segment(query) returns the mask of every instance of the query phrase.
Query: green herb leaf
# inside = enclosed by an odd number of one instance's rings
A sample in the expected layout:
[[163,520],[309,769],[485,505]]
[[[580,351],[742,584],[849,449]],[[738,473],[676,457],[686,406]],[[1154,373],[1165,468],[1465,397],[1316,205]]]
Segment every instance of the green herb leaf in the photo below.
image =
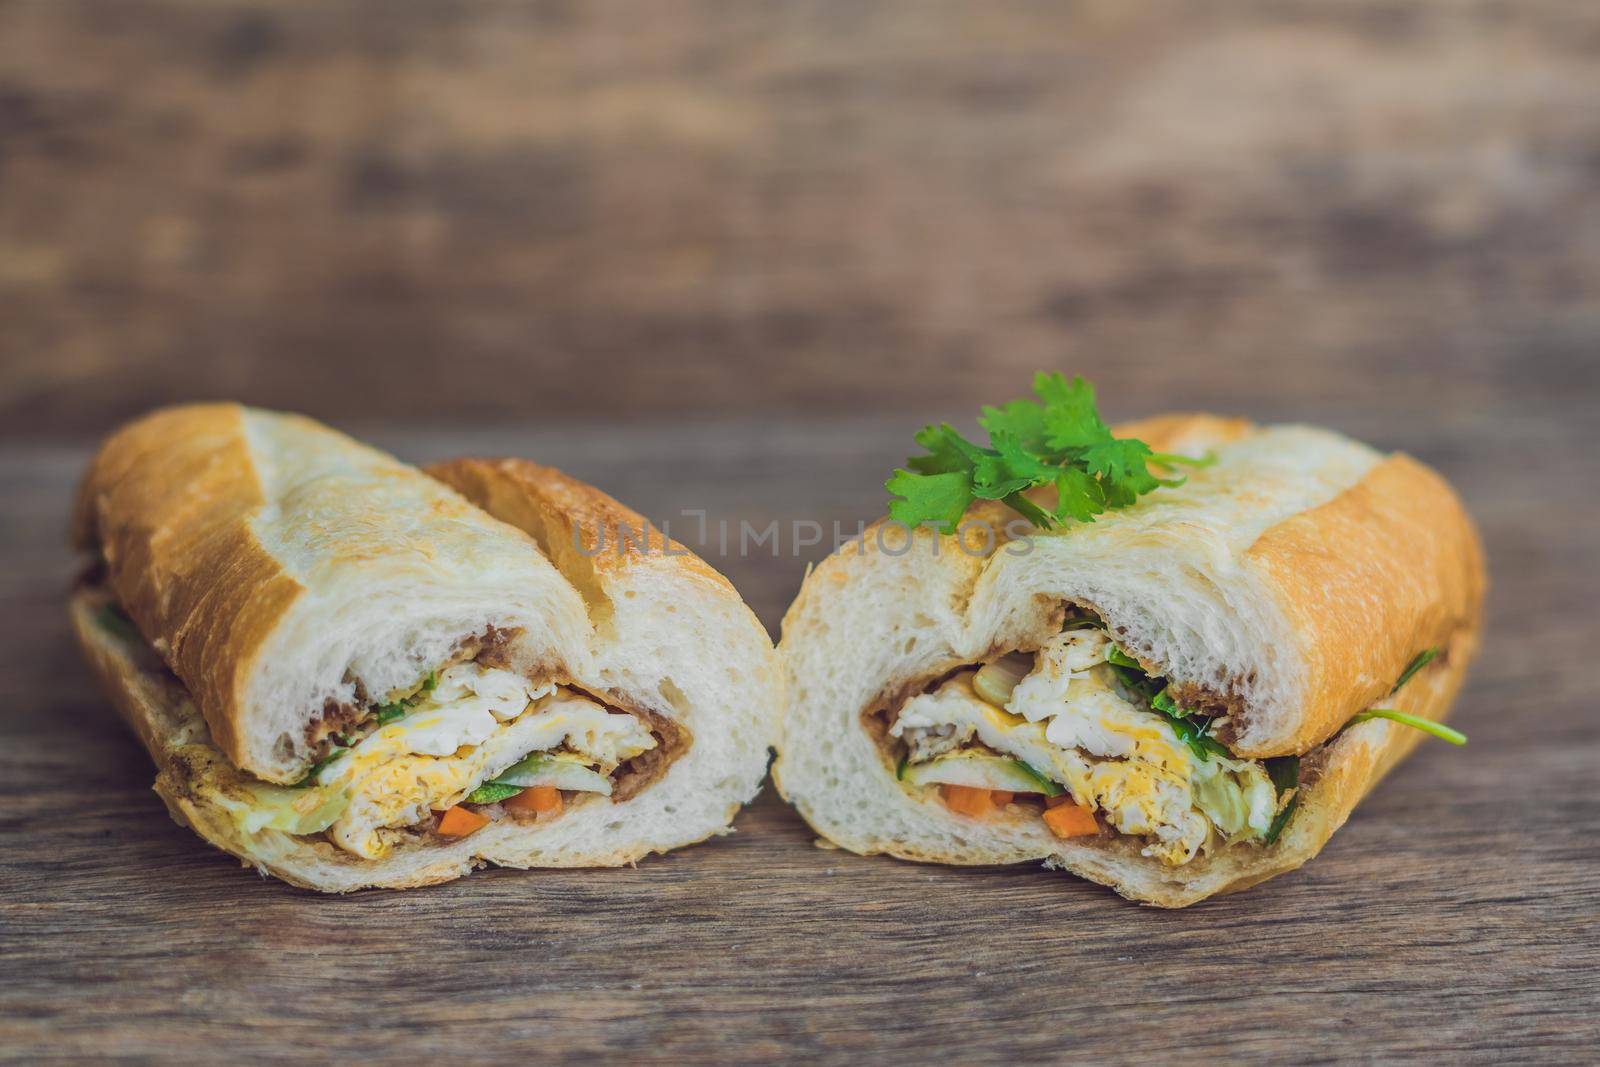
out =
[[377,725],[381,727],[401,718],[413,707],[420,703],[437,688],[438,680],[437,671],[430,671],[421,684],[416,692],[395,702],[376,706],[373,710]]
[[[925,426],[914,438],[927,454],[913,457],[884,484],[891,495],[890,517],[909,526],[936,525],[945,532],[953,531],[975,499],[1003,500],[1036,527],[1050,528],[1068,520],[1087,522],[1109,509],[1127,507],[1158,487],[1181,485],[1182,479],[1161,479],[1150,471],[1149,463],[1205,465],[1207,461],[1154,453],[1143,440],[1116,437],[1098,414],[1093,386],[1079,377],[1068,381],[1061,373],[1039,373],[1033,384],[1038,401],[1016,400],[999,407],[984,407],[979,422],[990,437],[987,447],[971,442],[947,424]],[[1023,495],[1026,491],[1053,486],[1058,497],[1054,508],[1046,511]]]
[[1162,714],[1179,738],[1184,741],[1198,759],[1206,761],[1215,756],[1226,758],[1232,754],[1222,744],[1209,735],[1211,720],[1204,718],[1189,719],[1172,714],[1156,712]]
[[377,725],[381,727],[404,716],[407,709],[406,703],[402,701],[378,706],[374,709],[376,716]]
[[503,784],[491,781],[483,783],[471,792],[465,799],[466,803],[481,804],[497,803],[523,792],[521,787]]
[[1398,692],[1409,680],[1438,655],[1440,650],[1436,648],[1429,648],[1417,654],[1406,667],[1392,689],[1390,695]]
[[1188,710],[1181,708],[1170,694],[1170,688],[1164,688],[1150,699],[1150,704],[1152,708],[1162,713],[1180,718],[1187,718],[1193,713]]
[[1298,792],[1300,761],[1297,755],[1267,759],[1265,763],[1268,774],[1280,798],[1290,789],[1297,790],[1295,794],[1271,822],[1263,840],[1266,845],[1274,844],[1297,808],[1299,797]]
[[1015,400],[1000,408],[984,407],[979,423],[993,438],[1005,433],[1016,439],[1029,451],[1039,451],[1043,445],[1044,427],[1044,409],[1034,402],[1026,400]]
[[1111,659],[1108,654],[1108,661],[1121,678],[1123,685],[1136,701],[1143,704],[1166,721],[1178,738],[1186,744],[1198,760],[1207,761],[1213,756],[1228,757],[1232,754],[1209,733],[1212,723],[1210,719],[1179,707],[1166,688],[1157,681],[1144,674],[1142,668],[1126,666]]
[[888,510],[891,518],[913,528],[934,523],[941,532],[954,532],[973,499],[971,472],[950,472],[930,475],[898,470],[885,484],[885,488],[899,499],[891,499]]
[[1090,522],[1105,511],[1108,505],[1104,486],[1089,473],[1077,467],[1067,467],[1060,470],[1055,479],[1057,494],[1057,504],[1053,516],[1060,521],[1069,518],[1082,522]]
[[302,779],[294,784],[292,788],[305,788],[318,784],[317,780],[321,772],[350,749],[343,747],[334,747],[328,755],[313,764]]
[[1143,669],[1139,661],[1128,655],[1115,644],[1110,644],[1107,649],[1106,658],[1107,662],[1117,666],[1136,669],[1142,671]]
[[926,456],[916,457],[907,462],[913,471],[923,474],[935,474],[953,472],[970,472],[977,458],[984,454],[984,449],[969,441],[947,424],[926,426],[915,435],[915,441],[930,453]]
[[127,615],[123,613],[117,605],[108,602],[102,605],[95,614],[96,622],[111,635],[125,641],[143,640],[135,625]]
[[1056,525],[1054,520],[1050,514],[1019,493],[1014,493],[1003,499],[1005,503],[1035,526],[1042,528],[1050,528]]
[[1300,761],[1298,756],[1267,758],[1264,763],[1269,776],[1280,796],[1288,790],[1298,786]]
[[1112,440],[1114,436],[1098,414],[1094,386],[1077,376],[1069,384],[1061,373],[1041,373],[1035,376],[1034,392],[1044,403],[1043,423],[1045,442],[1056,450],[1080,449]]
[[1440,723],[1418,716],[1392,709],[1376,708],[1362,712],[1353,717],[1347,726],[1373,719],[1387,719],[1422,731],[1447,742],[1458,746],[1467,744],[1466,735]]

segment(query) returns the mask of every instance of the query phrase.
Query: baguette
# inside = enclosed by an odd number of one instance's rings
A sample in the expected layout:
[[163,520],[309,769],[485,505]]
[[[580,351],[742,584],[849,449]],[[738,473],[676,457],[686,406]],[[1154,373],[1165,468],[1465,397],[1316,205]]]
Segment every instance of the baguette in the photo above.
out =
[[[74,539],[95,561],[70,600],[74,633],[94,674],[157,763],[156,789],[177,821],[249,864],[299,886],[341,892],[368,886],[405,887],[447,880],[487,862],[511,867],[620,865],[724,832],[736,811],[758,791],[776,724],[780,676],[767,635],[727,582],[680,546],[631,559],[577,553],[567,542],[536,539],[569,514],[627,524],[664,544],[644,520],[596,490],[554,471],[517,461],[442,464],[435,479],[309,420],[227,405],[200,405],[158,411],[110,437],[93,461],[77,500]],[[559,816],[480,798],[468,808],[483,827],[459,836],[439,818],[499,773],[545,774],[549,759],[530,771],[517,745],[539,739],[577,787],[562,786]],[[515,478],[482,503],[505,512],[502,521],[444,483],[459,474],[492,471]],[[488,726],[455,738],[468,721]]]
[[[1014,514],[997,503],[972,507],[963,539],[881,523],[813,570],[784,620],[780,652],[789,676],[789,704],[773,776],[781,792],[824,837],[853,851],[959,865],[1043,860],[1110,886],[1130,898],[1174,908],[1296,868],[1316,853],[1367,791],[1423,734],[1382,718],[1349,725],[1356,714],[1376,705],[1442,720],[1476,650],[1485,580],[1477,534],[1457,497],[1438,475],[1405,455],[1386,456],[1337,434],[1304,427],[1258,428],[1242,420],[1167,415],[1119,429],[1162,452],[1218,456],[1185,483],[1061,532],[1019,536]],[[1017,675],[1089,649],[1115,650],[1156,680],[1218,747],[1210,765],[1133,700],[1121,722],[1128,731],[1077,763],[1043,741],[1045,719],[985,710],[972,670],[1018,652],[1035,656],[1006,660]],[[985,749],[1026,738],[1040,761],[1063,758],[1070,773],[1045,774],[1100,820],[1093,834],[1058,838],[1030,800],[975,817],[952,809],[931,785],[908,783],[904,766],[963,752],[927,753],[973,727],[980,732],[961,743]],[[1212,818],[1154,829],[1150,806],[1187,792],[1224,766],[1244,797],[1277,804],[1224,836]],[[1073,676],[1096,701],[1125,696],[1116,672],[1078,662]],[[1299,757],[1296,792],[1261,791],[1272,762]],[[1430,648],[1438,654],[1391,696],[1391,690],[1413,660]],[[1293,812],[1270,843],[1262,825],[1291,801]],[[1064,622],[1090,631],[1074,638]]]

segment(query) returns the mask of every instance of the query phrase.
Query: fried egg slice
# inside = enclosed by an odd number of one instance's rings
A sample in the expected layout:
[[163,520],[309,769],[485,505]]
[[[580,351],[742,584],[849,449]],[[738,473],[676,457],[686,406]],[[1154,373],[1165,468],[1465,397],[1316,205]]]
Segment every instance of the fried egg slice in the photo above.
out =
[[914,759],[923,759],[975,740],[994,750],[1021,760],[1066,787],[1076,803],[1096,809],[1119,832],[1147,838],[1143,853],[1174,865],[1188,862],[1207,840],[1214,825],[1229,841],[1267,831],[1277,798],[1261,764],[1218,757],[1199,761],[1163,718],[1131,703],[1117,686],[1114,670],[1105,662],[1110,641],[1100,630],[1065,631],[1039,651],[1033,671],[1017,684],[1004,710],[984,701],[973,689],[971,672],[962,672],[934,691],[908,700],[890,733],[906,739]]
[[587,697],[546,684],[536,687],[509,671],[465,663],[441,673],[437,686],[400,720],[379,728],[321,772],[319,790],[348,795],[348,804],[327,829],[330,839],[340,847],[365,858],[379,859],[393,847],[396,829],[414,825],[431,812],[458,804],[472,790],[532,752],[568,747],[603,774],[657,744],[645,724],[631,714],[611,712]]

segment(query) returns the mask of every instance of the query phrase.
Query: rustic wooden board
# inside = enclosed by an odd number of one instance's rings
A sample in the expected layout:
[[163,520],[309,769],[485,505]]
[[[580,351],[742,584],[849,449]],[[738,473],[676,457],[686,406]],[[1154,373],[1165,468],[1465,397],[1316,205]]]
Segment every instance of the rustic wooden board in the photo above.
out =
[[[1457,711],[1471,746],[1426,745],[1371,797],[1310,867],[1245,893],[1172,914],[1134,906],[1095,886],[1035,868],[948,870],[825,850],[770,790],[739,818],[733,836],[617,871],[487,872],[435,889],[324,898],[258,878],[172,824],[149,788],[150,764],[90,685],[68,644],[61,602],[74,563],[61,544],[68,494],[86,447],[12,444],[0,448],[0,657],[0,789],[0,1053],[14,1061],[124,1059],[572,1062],[956,1062],[1456,1059],[1463,1062],[1592,1061],[1600,1009],[1600,856],[1591,663],[1597,593],[1595,405],[1590,391],[1564,402],[1390,418],[1359,410],[1323,413],[1336,426],[1434,461],[1460,486],[1483,525],[1495,580],[1486,648]],[[589,478],[661,519],[693,507],[719,518],[849,520],[877,509],[882,471],[903,453],[909,421],[853,419],[816,422],[581,423],[459,431],[378,423],[370,436],[415,461],[464,451],[530,454]],[[719,560],[771,626],[798,585],[800,558]]]
[[[1141,391],[1172,387],[1204,407],[1297,397],[1408,412],[1447,355],[1455,389],[1479,404],[1505,384],[1505,368],[1530,350],[1572,359],[1593,350],[1600,300],[1600,4],[1578,0],[1267,0],[936,3],[919,0],[0,0],[0,436],[91,430],[167,398],[229,396],[340,419],[365,410],[412,418],[453,411],[519,418],[531,411],[917,410],[964,400],[1059,361]],[[1554,397],[1571,383],[1546,377],[1528,385]]]

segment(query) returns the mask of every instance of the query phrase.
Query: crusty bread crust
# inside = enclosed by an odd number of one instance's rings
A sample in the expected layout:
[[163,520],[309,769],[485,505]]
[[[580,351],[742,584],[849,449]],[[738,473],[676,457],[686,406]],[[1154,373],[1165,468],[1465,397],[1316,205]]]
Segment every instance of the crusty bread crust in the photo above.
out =
[[422,472],[306,418],[219,404],[168,408],[146,416],[112,435],[95,455],[78,496],[74,525],[78,547],[99,554],[119,603],[195,698],[217,744],[234,764],[270,782],[297,781],[317,755],[310,731],[322,716],[411,685],[456,643],[491,626],[518,632],[513,658],[579,673],[586,620],[580,598],[526,535],[488,516]]
[[[1226,510],[1191,526],[1177,503],[1178,520],[1143,520],[1136,507],[1098,528],[1050,538],[1035,554],[1008,555],[1003,537],[989,557],[968,556],[926,530],[906,552],[903,532],[879,526],[814,569],[785,618],[780,651],[789,673],[790,706],[773,774],[780,791],[822,835],[851,850],[934,862],[977,864],[1046,860],[1155,905],[1180,906],[1296,868],[1317,853],[1365,792],[1422,737],[1417,731],[1380,720],[1360,724],[1328,739],[1356,713],[1376,702],[1442,719],[1477,647],[1484,579],[1476,534],[1461,505],[1439,477],[1405,456],[1362,461],[1358,446],[1331,440],[1326,447],[1357,476],[1323,502],[1270,524],[1230,555]],[[1076,586],[1128,543],[1157,563],[1188,537],[1204,538],[1198,563],[1249,588],[1249,595],[1220,595],[1218,605],[1244,604],[1270,623],[1275,609],[1286,626],[1227,633],[1212,612],[1200,614],[1214,640],[1292,643],[1297,653],[1277,660],[1304,673],[1308,706],[1294,706],[1257,736],[1278,736],[1276,747],[1248,751],[1257,757],[1309,751],[1306,768],[1317,768],[1294,817],[1276,845],[1229,847],[1176,868],[1139,855],[1140,841],[1113,836],[1087,841],[1057,841],[1034,816],[1019,814],[976,822],[907,793],[863,724],[863,712],[882,706],[889,696],[1005,647],[1034,647],[1054,629],[1051,607],[1069,599],[1101,609],[1125,646],[1138,651],[1141,636],[1126,620],[1160,614],[1166,605],[1121,603],[1110,612]],[[1168,416],[1118,429],[1164,451],[1198,451],[1251,441],[1259,432],[1245,422],[1206,416]],[[1445,652],[1392,699],[1387,692],[1412,656],[1429,646]],[[1186,566],[1166,578],[1132,588],[1145,601],[1194,578]],[[1228,487],[1225,472],[1197,491],[1221,496],[1225,509],[1250,487]],[[1074,538],[1098,537],[1088,568],[1073,562]],[[995,525],[1008,517],[985,504],[967,516]],[[1274,507],[1271,498],[1238,505],[1246,518]]]
[[[74,632],[93,673],[158,764],[156,788],[176,820],[245,862],[295,885],[337,893],[370,886],[402,888],[450,880],[486,863],[515,867],[616,866],[724,833],[739,808],[759,792],[781,708],[781,671],[765,630],[723,577],[675,542],[666,553],[655,530],[649,554],[567,552],[572,529],[625,520],[637,534],[644,520],[604,494],[555,470],[519,461],[456,461],[435,468],[503,517],[497,520],[437,481],[302,419],[293,422],[313,435],[305,450],[356,448],[363,463],[393,464],[378,480],[405,483],[407,495],[436,498],[434,517],[474,527],[529,560],[555,611],[573,615],[556,627],[559,676],[619,706],[647,709],[684,727],[694,741],[637,795],[575,799],[559,818],[532,823],[504,815],[477,833],[455,841],[419,836],[378,861],[347,854],[318,837],[304,838],[269,830],[243,835],[222,803],[251,779],[217,741],[252,715],[247,702],[221,700],[218,732],[183,676],[190,675],[210,700],[239,688],[216,682],[219,670],[237,672],[264,643],[254,627],[271,625],[265,611],[239,622],[217,612],[224,597],[271,568],[229,570],[225,562],[256,558],[245,513],[259,505],[238,419],[256,414],[221,405],[164,413],[108,441],[86,481],[76,526],[79,545],[105,548],[112,589],[88,584],[75,591],[70,607]],[[98,622],[98,614],[114,600],[128,610],[151,644]],[[202,618],[219,631],[252,638],[249,647],[194,632]],[[499,562],[488,579],[511,583],[531,569]],[[430,544],[416,546],[426,564],[446,549],[436,534]],[[168,486],[161,471],[181,471],[197,488]],[[407,538],[415,525],[375,537]],[[209,598],[200,587],[209,579],[221,587]],[[217,453],[209,465],[197,456],[208,447]],[[194,450],[184,445],[189,433],[202,437]],[[381,522],[381,503],[364,513]],[[554,567],[536,538],[551,547]],[[522,592],[507,583],[504,598]]]
[[[217,799],[239,786],[245,778],[211,741],[208,726],[183,684],[142,644],[111,632],[95,617],[110,600],[91,589],[79,589],[70,600],[69,615],[79,647],[100,686],[155,760],[158,772],[153,786],[175,821],[242,862],[296,886],[328,892],[345,892],[366,887],[407,888],[451,880],[486,862],[491,831],[503,839],[508,833],[495,825],[471,837],[425,849],[401,848],[382,860],[367,860],[342,851],[323,840],[300,838],[269,829],[245,836]],[[594,866],[603,864],[604,857],[589,857]]]
[[1439,475],[1410,457],[1396,453],[1373,468],[1361,481],[1328,503],[1268,528],[1246,553],[1247,560],[1264,569],[1297,638],[1309,674],[1300,716],[1285,731],[1242,730],[1233,742],[1235,750],[1248,757],[1307,751],[1324,741],[1356,712],[1381,700],[1419,650],[1448,647],[1454,635],[1474,626],[1481,610],[1486,579],[1478,536],[1457,495]]
[[723,575],[678,541],[668,538],[646,518],[601,491],[554,468],[517,458],[463,458],[431,464],[424,470],[491,515],[529,534],[592,606],[604,603],[608,588],[634,568],[660,566],[704,582],[737,599],[737,592]]
[[215,743],[237,764],[270,776],[271,768],[252,766],[245,745],[245,678],[271,631],[304,590],[252,535],[246,519],[265,503],[242,424],[244,409],[230,403],[161,410],[126,426],[108,439],[97,453],[79,489],[73,519],[74,542],[80,550],[99,553],[107,562],[107,579],[122,607],[186,684],[206,716]]

